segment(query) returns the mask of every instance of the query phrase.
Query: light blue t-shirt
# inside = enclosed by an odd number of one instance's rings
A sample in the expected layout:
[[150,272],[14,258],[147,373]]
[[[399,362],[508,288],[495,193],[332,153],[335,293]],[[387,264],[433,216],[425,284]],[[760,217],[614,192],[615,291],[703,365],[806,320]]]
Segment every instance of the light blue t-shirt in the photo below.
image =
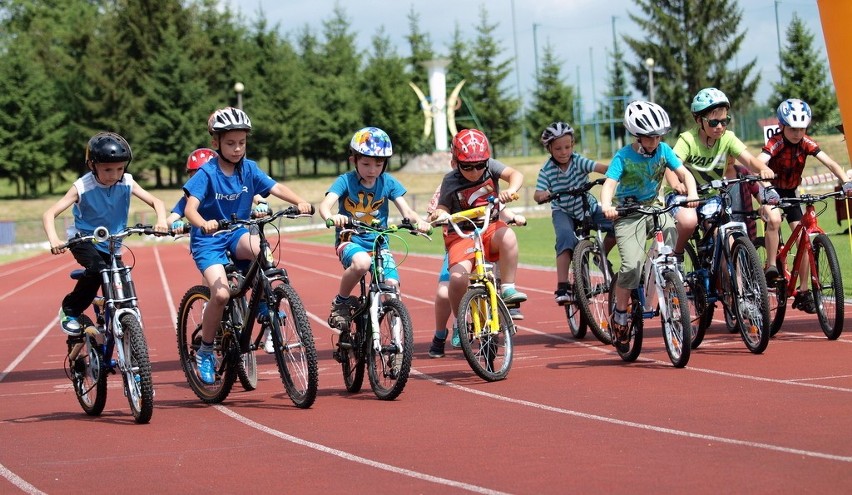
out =
[[613,158],[605,176],[619,182],[615,192],[615,197],[620,204],[628,197],[633,197],[640,202],[648,202],[656,198],[664,176],[665,168],[675,170],[681,167],[682,163],[670,146],[661,141],[652,157],[646,157],[636,152],[630,144],[619,150]]
[[[338,195],[338,213],[369,224],[376,220],[381,227],[386,227],[389,214],[389,204],[404,195],[407,191],[398,180],[386,173],[379,174],[373,187],[367,188],[361,184],[355,171],[350,171],[338,177],[326,192]],[[355,236],[349,239],[368,250],[372,250],[375,234]],[[339,233],[340,229],[337,230],[336,245],[340,243]]]
[[[125,173],[120,181],[110,186],[103,185],[96,180],[93,174],[89,172],[75,181],[73,186],[77,189],[78,200],[73,206],[74,225],[67,230],[68,239],[78,234],[85,235],[91,235],[95,229],[102,226],[107,228],[110,234],[116,233],[126,228],[132,191],[135,182],[130,174]],[[99,251],[108,252],[108,243],[97,243],[96,247]]]

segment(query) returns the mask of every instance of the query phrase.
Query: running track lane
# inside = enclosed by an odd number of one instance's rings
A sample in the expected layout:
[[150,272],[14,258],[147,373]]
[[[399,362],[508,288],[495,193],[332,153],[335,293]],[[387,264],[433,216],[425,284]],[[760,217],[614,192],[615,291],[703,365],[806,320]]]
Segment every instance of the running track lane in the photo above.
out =
[[95,419],[82,413],[62,369],[66,345],[55,320],[58,303],[72,285],[66,274],[76,265],[70,255],[45,256],[0,266],[0,311],[5,321],[0,333],[0,493],[105,493],[134,486],[146,491],[299,492],[352,493],[383,486],[404,492],[439,493],[691,492],[710,493],[846,492],[852,484],[852,378],[849,367],[852,339],[847,333],[833,343],[824,338],[813,316],[790,310],[785,326],[763,355],[753,355],[717,320],[685,370],[674,369],[668,362],[656,321],[648,322],[645,348],[637,363],[624,364],[612,349],[588,337],[580,342],[571,338],[561,309],[552,304],[553,271],[529,268],[520,270],[518,285],[530,295],[516,338],[515,363],[507,381],[486,384],[472,373],[460,352],[449,348],[445,359],[428,359],[427,352],[433,329],[432,303],[439,258],[410,256],[401,269],[405,299],[415,321],[415,370],[402,396],[394,402],[377,401],[367,386],[358,394],[345,393],[337,364],[331,358],[330,332],[324,323],[341,271],[330,247],[287,241],[282,246],[288,271],[309,312],[320,356],[320,393],[312,410],[299,410],[287,399],[271,357],[259,353],[260,382],[255,392],[243,392],[238,384],[223,405],[205,406],[191,392],[177,362],[173,318],[184,290],[200,281],[182,241],[135,247],[135,272],[154,371],[156,401],[151,425],[134,424],[117,377],[111,377],[106,411]]

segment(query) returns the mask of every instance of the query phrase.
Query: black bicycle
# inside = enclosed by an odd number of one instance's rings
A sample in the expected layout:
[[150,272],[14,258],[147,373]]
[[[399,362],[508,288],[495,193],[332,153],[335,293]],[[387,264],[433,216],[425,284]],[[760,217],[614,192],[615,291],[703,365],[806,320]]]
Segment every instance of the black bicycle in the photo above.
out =
[[[137,303],[137,296],[131,274],[135,262],[128,266],[122,260],[122,239],[132,234],[165,236],[175,234],[155,231],[152,226],[139,224],[112,234],[104,227],[97,227],[91,235],[74,237],[58,249],[65,249],[81,243],[108,243],[110,257],[108,266],[101,270],[101,297],[97,297],[92,304],[95,315],[95,323],[87,314],[80,315],[79,320],[83,330],[81,335],[67,337],[68,354],[66,364],[66,374],[71,379],[78,402],[88,415],[96,416],[102,414],[107,398],[107,375],[118,373],[122,376],[124,391],[136,422],[142,424],[150,422],[153,411],[154,389],[147,343],[143,332],[142,315]],[[77,269],[71,272],[71,278],[76,280],[82,277],[85,270]]]
[[[398,288],[385,282],[385,257],[390,255],[388,239],[400,230],[407,230],[412,234],[430,238],[428,234],[420,233],[408,220],[403,220],[399,226],[393,225],[383,229],[350,218],[348,224],[339,232],[340,237],[376,233],[372,253],[373,261],[371,269],[359,282],[360,290],[357,307],[353,312],[349,328],[338,328],[342,333],[333,353],[334,359],[341,364],[344,384],[348,392],[357,393],[362,387],[365,367],[368,371],[371,387],[375,395],[381,400],[393,400],[401,394],[408,380],[413,356],[414,341],[412,320],[409,312],[402,300]],[[326,226],[330,227],[334,224],[329,219]]]
[[[315,402],[318,386],[318,371],[317,356],[309,320],[302,301],[290,283],[286,270],[278,266],[263,227],[281,217],[292,219],[311,215],[300,213],[294,206],[262,218],[245,220],[233,218],[229,221],[220,220],[220,230],[234,230],[244,226],[260,235],[260,249],[245,273],[232,265],[226,267],[232,296],[224,309],[221,322],[214,341],[214,351],[217,361],[214,383],[209,385],[201,381],[196,364],[196,354],[201,344],[201,327],[202,315],[210,296],[209,288],[201,285],[190,288],[183,297],[179,310],[177,324],[177,341],[181,364],[191,389],[204,403],[221,403],[228,395],[239,374],[246,372],[244,355],[260,348],[267,328],[273,341],[275,360],[287,394],[298,408],[308,408]],[[260,316],[261,330],[253,337],[252,332],[262,302],[266,304],[268,314]]]

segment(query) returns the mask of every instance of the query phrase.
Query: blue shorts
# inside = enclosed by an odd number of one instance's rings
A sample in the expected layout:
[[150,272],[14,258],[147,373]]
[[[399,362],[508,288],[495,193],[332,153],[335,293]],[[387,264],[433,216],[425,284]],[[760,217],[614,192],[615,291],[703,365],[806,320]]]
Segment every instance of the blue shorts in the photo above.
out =
[[232,232],[225,232],[212,236],[200,236],[192,238],[190,247],[192,255],[197,267],[202,273],[211,266],[218,264],[225,265],[229,264],[235,255],[238,243],[242,236],[250,232],[244,228],[240,228]]
[[[338,247],[338,255],[344,268],[347,268],[351,265],[353,257],[358,253],[364,253],[371,254],[371,252],[354,242],[347,242]],[[391,252],[387,250],[382,251],[385,278],[399,281],[399,275],[395,261]]]
[[[579,241],[575,231],[575,224],[580,222],[561,210],[552,210],[552,221],[556,237],[556,241],[555,248],[557,256],[566,251],[572,251]],[[600,207],[596,207],[592,214],[592,223],[599,231],[610,233],[614,232],[613,228],[613,224],[611,220],[606,219]]]
[[443,282],[447,282],[450,280],[450,276],[448,268],[448,258],[450,256],[446,253],[443,259],[442,264],[439,275],[439,283]]

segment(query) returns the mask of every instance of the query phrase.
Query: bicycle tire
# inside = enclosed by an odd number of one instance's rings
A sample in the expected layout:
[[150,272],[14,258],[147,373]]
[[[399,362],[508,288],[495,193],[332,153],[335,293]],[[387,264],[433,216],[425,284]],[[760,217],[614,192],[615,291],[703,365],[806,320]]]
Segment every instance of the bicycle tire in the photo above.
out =
[[[400,299],[393,298],[385,300],[382,304],[382,313],[379,318],[379,343],[381,348],[377,350],[370,342],[370,358],[368,362],[368,370],[371,387],[376,397],[382,400],[392,400],[396,398],[402,393],[409,378],[413,356],[414,339],[412,319],[407,308]],[[395,342],[397,338],[396,333],[402,342]]]
[[[511,368],[513,355],[512,335],[515,331],[509,311],[502,302],[498,300],[498,308],[499,328],[497,333],[485,332],[481,329],[487,325],[491,315],[491,307],[489,291],[485,287],[475,286],[469,288],[462,298],[458,313],[458,324],[461,346],[466,359],[473,370],[479,377],[487,381],[498,381],[506,378]],[[478,329],[476,321],[481,322]]]
[[[609,315],[609,308],[608,297],[611,281],[607,280],[609,269],[601,269],[607,261],[602,247],[596,240],[582,239],[575,248],[571,266],[574,272],[575,296],[589,328],[598,340],[605,344],[610,345],[612,341],[609,331],[603,327]],[[597,271],[593,269],[596,265]]]
[[[783,262],[776,260],[776,265],[779,275],[775,280],[771,282],[767,279],[767,291],[770,319],[770,336],[774,336],[780,329],[786,314],[788,294],[787,293],[787,281],[784,277],[784,266]],[[760,236],[755,239],[754,245],[760,259],[762,266],[766,266],[766,254],[765,237]]]
[[[256,389],[258,381],[256,356],[252,349],[248,349],[241,353],[240,359],[237,364],[237,376],[240,383],[244,390],[248,391],[252,391]],[[245,297],[230,300],[232,309],[231,314],[231,322],[235,325],[242,325],[244,316],[248,311],[248,304]]]
[[819,234],[812,239],[812,246],[816,263],[816,271],[819,285],[811,288],[818,319],[823,332],[829,340],[836,340],[842,333],[844,321],[844,303],[838,304],[838,297],[843,301],[844,293],[843,283],[840,268],[835,249],[829,237],[824,234]]
[[[563,305],[570,332],[575,339],[584,339],[587,333],[588,325],[585,315],[580,306],[576,301],[576,295],[573,301]],[[573,295],[576,294],[576,286],[574,282],[575,277],[573,267],[568,270],[569,294]]]
[[765,276],[761,262],[753,245],[747,237],[741,235],[735,237],[731,249],[732,257],[731,261],[733,298],[734,314],[739,331],[744,343],[751,353],[758,354],[763,353],[768,345],[770,334],[770,323],[767,288]]
[[[189,386],[195,395],[205,403],[220,403],[225,400],[230,392],[237,378],[237,363],[225,361],[231,357],[228,351],[234,344],[230,338],[225,338],[220,328],[215,339],[214,353],[217,357],[219,364],[216,381],[211,385],[204,384],[198,374],[195,356],[201,343],[201,318],[210,296],[209,288],[199,285],[191,287],[184,295],[179,306],[177,325],[177,345],[180,362]],[[223,315],[223,320],[228,317],[227,313]]]
[[339,359],[341,363],[345,389],[351,393],[358,393],[362,388],[366,365],[366,354],[367,350],[364,347],[365,342],[364,332],[367,330],[360,330],[358,327],[366,325],[364,315],[354,317],[350,324],[350,331],[349,338],[352,343],[350,348],[338,347]]
[[[79,340],[68,338],[68,348],[69,354],[75,344],[79,343],[83,344],[83,349],[74,361],[68,361],[68,370],[75,394],[80,405],[85,413],[90,416],[99,416],[104,410],[107,398],[107,375],[103,360],[102,347],[94,336],[85,331]],[[91,319],[86,315],[80,315],[79,320],[81,327],[85,329],[93,326]]]
[[135,421],[139,424],[147,424],[152,417],[154,404],[154,387],[147,343],[140,321],[131,313],[123,313],[119,320],[123,333],[122,341],[128,368],[123,374],[124,385],[129,405]]
[[[621,344],[616,341],[614,335],[610,337],[614,345],[619,356],[626,362],[633,362],[640,356],[643,340],[643,333],[644,321],[641,304],[638,293],[638,289],[633,289],[630,294],[631,300],[628,306],[628,310],[631,314],[631,319],[629,333],[629,338],[627,344]],[[609,313],[613,315],[616,305],[614,288],[617,281],[618,273],[613,275],[608,300]]]
[[701,344],[712,321],[714,306],[709,304],[707,289],[710,274],[704,269],[692,244],[685,245],[684,268],[685,276],[684,285],[688,301],[691,332],[691,339],[690,344],[692,349],[696,349]]
[[276,361],[281,379],[285,389],[293,404],[300,408],[310,408],[315,401],[318,389],[318,365],[316,349],[309,320],[302,301],[293,287],[281,281],[272,287],[275,300],[274,308],[270,308],[269,314],[271,318],[270,327]]
[[663,274],[664,283],[663,290],[666,308],[660,308],[663,316],[662,331],[667,352],[671,362],[676,368],[682,368],[686,366],[690,358],[692,331],[691,327],[689,303],[684,285],[678,274],[670,270],[665,270]]

